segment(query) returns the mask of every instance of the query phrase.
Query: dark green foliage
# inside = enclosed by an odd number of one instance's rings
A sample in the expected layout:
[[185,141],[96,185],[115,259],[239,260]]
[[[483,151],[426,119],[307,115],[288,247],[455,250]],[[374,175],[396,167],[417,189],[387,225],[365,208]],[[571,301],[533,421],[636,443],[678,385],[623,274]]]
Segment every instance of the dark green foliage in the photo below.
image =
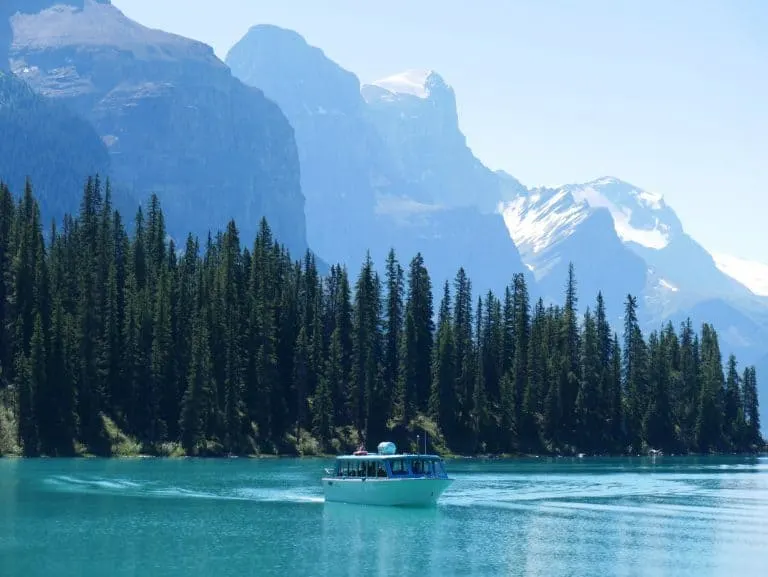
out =
[[142,451],[167,454],[169,442],[191,455],[207,455],[348,450],[361,439],[371,446],[389,437],[407,441],[417,426],[430,427],[454,452],[635,453],[653,448],[677,452],[756,450],[762,446],[754,367],[740,368],[732,355],[724,372],[716,331],[706,323],[698,335],[687,321],[677,331],[670,324],[644,338],[638,326],[636,298],[627,297],[622,345],[607,321],[601,294],[594,308],[578,313],[575,272],[571,266],[562,307],[531,302],[523,274],[515,275],[501,300],[492,293],[473,296],[470,280],[460,268],[452,286],[444,284],[435,327],[431,281],[420,254],[403,270],[392,251],[382,281],[369,257],[362,265],[352,291],[346,269],[337,265],[322,279],[310,252],[297,263],[274,238],[265,220],[251,248],[243,250],[235,221],[217,236],[209,235],[201,252],[198,240],[189,236],[182,252],[166,239],[164,217],[157,197],[136,214],[134,236],[127,236],[121,216],[112,208],[110,186],[95,178],[87,180],[78,218],[66,217],[60,229],[53,227],[46,247],[37,204],[30,185],[15,205],[7,188],[0,183],[0,395],[15,412],[18,443],[25,454],[70,455],[83,451],[107,455],[115,453],[115,428],[139,441]]

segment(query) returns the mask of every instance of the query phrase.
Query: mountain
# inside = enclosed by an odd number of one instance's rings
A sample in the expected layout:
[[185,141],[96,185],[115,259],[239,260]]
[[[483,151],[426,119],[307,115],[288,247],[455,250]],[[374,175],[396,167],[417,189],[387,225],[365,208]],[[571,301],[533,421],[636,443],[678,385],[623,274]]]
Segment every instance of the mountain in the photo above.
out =
[[502,204],[501,209],[510,234],[520,250],[526,265],[532,269],[546,298],[550,298],[562,284],[563,273],[569,261],[574,263],[583,294],[589,295],[602,289],[612,318],[621,317],[627,292],[640,297],[640,316],[646,330],[652,330],[671,320],[677,324],[688,317],[697,325],[708,321],[718,328],[724,352],[736,354],[742,362],[752,362],[768,349],[768,299],[759,299],[746,287],[722,271],[713,258],[700,244],[687,234],[673,209],[667,205],[661,195],[647,191],[613,177],[605,177],[583,184],[572,184],[553,189],[515,190]]
[[[402,262],[421,252],[436,285],[454,278],[459,266],[464,266],[479,291],[500,290],[510,283],[514,273],[526,270],[500,216],[493,210],[500,190],[499,180],[472,155],[458,126],[455,97],[451,88],[435,72],[411,78],[422,87],[412,89],[421,96],[395,93],[391,82],[362,87],[357,77],[328,58],[320,49],[309,45],[298,33],[269,25],[254,26],[230,51],[225,60],[237,78],[259,89],[282,108],[295,130],[302,172],[301,182],[306,201],[308,244],[327,260],[358,266],[369,249],[376,263],[383,266],[388,249],[394,248]],[[403,117],[396,127],[388,119]]]
[[172,235],[181,236],[191,231],[205,238],[209,230],[223,229],[230,218],[236,218],[243,242],[252,243],[262,217],[266,216],[274,233],[297,256],[307,249],[303,199],[299,179],[300,168],[293,131],[281,110],[260,91],[239,82],[206,44],[138,25],[105,0],[37,0],[30,2],[16,0],[4,11],[11,14],[12,43],[8,51],[13,72],[28,83],[37,93],[65,104],[72,111],[88,120],[106,145],[111,163],[110,177],[135,197],[144,200],[153,192],[159,195],[167,218],[167,228]]
[[230,51],[225,61],[240,80],[258,88],[280,105],[294,127],[301,160],[310,245],[334,262],[359,263],[368,247],[380,265],[390,245],[405,259],[420,250],[438,281],[452,277],[458,265],[464,265],[480,289],[501,289],[515,271],[525,270],[532,282],[531,296],[561,302],[569,263],[574,262],[582,309],[592,305],[598,290],[603,292],[612,321],[621,320],[627,293],[639,296],[641,320],[646,331],[690,317],[697,326],[717,318],[723,352],[733,352],[746,364],[767,351],[768,306],[735,279],[721,271],[710,254],[688,234],[672,208],[658,195],[613,177],[559,187],[529,189],[508,173],[489,170],[473,155],[459,126],[455,93],[446,80],[433,70],[411,70],[360,86],[357,77],[327,58],[320,48],[309,46],[298,33],[273,26],[254,26]]
[[682,224],[676,214],[665,202],[661,195],[649,192],[615,178],[608,177],[583,185],[572,185],[566,188],[578,200],[584,200],[591,208],[604,207],[611,213],[616,233],[627,246],[646,261],[655,274],[680,290],[676,291],[693,303],[714,296],[727,297],[745,297],[750,294],[748,289],[719,270],[710,254],[683,230]]
[[716,266],[725,274],[729,276],[745,286],[756,295],[766,297],[768,297],[768,265],[763,263],[743,259],[722,253],[712,253]]
[[[64,215],[77,209],[82,188],[88,175],[108,175],[111,169],[110,157],[105,145],[91,125],[59,102],[37,94],[24,82],[9,72],[0,72],[0,180],[6,182],[17,197],[22,195],[26,180],[30,178],[43,215],[45,228],[52,218],[60,225]],[[135,210],[136,201],[122,189],[113,188],[112,195],[113,204],[120,210]],[[67,190],[68,196],[61,192]]]
[[561,302],[569,264],[573,263],[581,297],[590,301],[582,303],[582,308],[594,307],[593,301],[599,290],[603,293],[608,314],[614,321],[623,315],[623,304],[628,293],[639,294],[644,290],[646,279],[646,263],[623,244],[614,231],[611,214],[603,208],[592,208],[583,199],[579,200],[567,189],[536,188],[525,192],[502,204],[502,211],[509,233],[520,251],[524,261],[534,274],[542,297],[549,302]]
[[383,139],[395,162],[399,172],[408,183],[419,188],[424,197],[419,200],[455,207],[476,207],[487,213],[493,213],[500,198],[500,182],[497,176],[477,159],[467,145],[465,137],[459,127],[455,92],[436,71],[428,70],[410,70],[363,86],[361,92],[367,104],[368,116]]

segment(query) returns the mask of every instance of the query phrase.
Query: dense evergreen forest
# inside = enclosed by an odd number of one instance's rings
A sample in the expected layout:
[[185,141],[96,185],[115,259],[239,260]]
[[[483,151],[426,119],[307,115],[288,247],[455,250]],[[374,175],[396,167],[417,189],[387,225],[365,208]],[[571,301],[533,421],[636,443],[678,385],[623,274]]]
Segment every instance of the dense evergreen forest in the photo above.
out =
[[189,236],[182,250],[167,238],[158,197],[136,213],[130,237],[121,215],[112,208],[110,188],[96,177],[86,183],[79,214],[46,231],[30,184],[17,203],[6,186],[0,186],[0,452],[33,455],[189,454],[202,455],[335,452],[388,439],[415,449],[415,435],[429,432],[430,450],[459,453],[637,453],[653,448],[676,453],[762,449],[755,370],[728,358],[724,369],[715,328],[704,323],[699,333],[689,323],[665,326],[645,337],[638,326],[636,298],[627,296],[622,339],[609,325],[600,294],[592,306],[579,305],[573,268],[564,283],[562,307],[530,301],[523,274],[516,275],[503,295],[473,295],[471,281],[460,268],[453,283],[434,288],[419,254],[404,267],[391,252],[381,278],[368,258],[351,280],[345,267],[335,266],[322,278],[310,253],[295,262],[262,221],[258,237],[244,250],[234,221],[223,231],[202,241]]

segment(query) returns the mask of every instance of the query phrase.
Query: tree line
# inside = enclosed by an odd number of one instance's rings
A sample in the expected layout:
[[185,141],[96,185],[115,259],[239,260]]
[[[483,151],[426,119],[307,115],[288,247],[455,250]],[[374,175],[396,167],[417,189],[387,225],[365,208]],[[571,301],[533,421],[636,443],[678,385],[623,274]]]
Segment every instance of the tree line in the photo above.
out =
[[346,451],[363,441],[372,446],[386,438],[409,444],[422,429],[429,433],[430,449],[460,453],[636,453],[653,448],[671,452],[750,451],[761,447],[755,367],[739,368],[733,355],[723,364],[715,328],[705,323],[697,333],[689,320],[678,327],[668,324],[644,337],[638,323],[636,297],[626,297],[622,338],[608,323],[602,295],[579,313],[575,273],[571,266],[561,305],[531,302],[523,273],[515,275],[503,294],[473,295],[471,281],[460,268],[453,282],[434,288],[421,254],[403,266],[392,251],[380,276],[369,256],[352,280],[344,266],[334,265],[322,276],[311,252],[295,261],[262,221],[255,241],[244,249],[234,221],[202,242],[189,235],[182,250],[167,238],[160,202],[155,195],[135,215],[131,234],[112,204],[110,186],[94,176],[85,185],[79,213],[45,231],[30,183],[17,202],[6,185],[0,185],[0,452],[15,450],[27,455],[117,454],[130,449],[142,453],[205,455]]

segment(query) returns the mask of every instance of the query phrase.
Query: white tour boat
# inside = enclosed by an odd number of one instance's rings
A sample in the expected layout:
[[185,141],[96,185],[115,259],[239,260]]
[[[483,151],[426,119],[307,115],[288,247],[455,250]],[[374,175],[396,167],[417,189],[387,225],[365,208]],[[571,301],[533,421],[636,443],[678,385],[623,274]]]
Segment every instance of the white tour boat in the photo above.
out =
[[378,452],[372,455],[362,448],[351,455],[337,456],[334,469],[326,469],[326,476],[321,479],[326,501],[375,505],[406,506],[428,506],[435,505],[439,497],[453,481],[446,473],[443,459],[437,455],[419,454],[397,454],[395,445],[390,442],[383,442],[378,445]]

